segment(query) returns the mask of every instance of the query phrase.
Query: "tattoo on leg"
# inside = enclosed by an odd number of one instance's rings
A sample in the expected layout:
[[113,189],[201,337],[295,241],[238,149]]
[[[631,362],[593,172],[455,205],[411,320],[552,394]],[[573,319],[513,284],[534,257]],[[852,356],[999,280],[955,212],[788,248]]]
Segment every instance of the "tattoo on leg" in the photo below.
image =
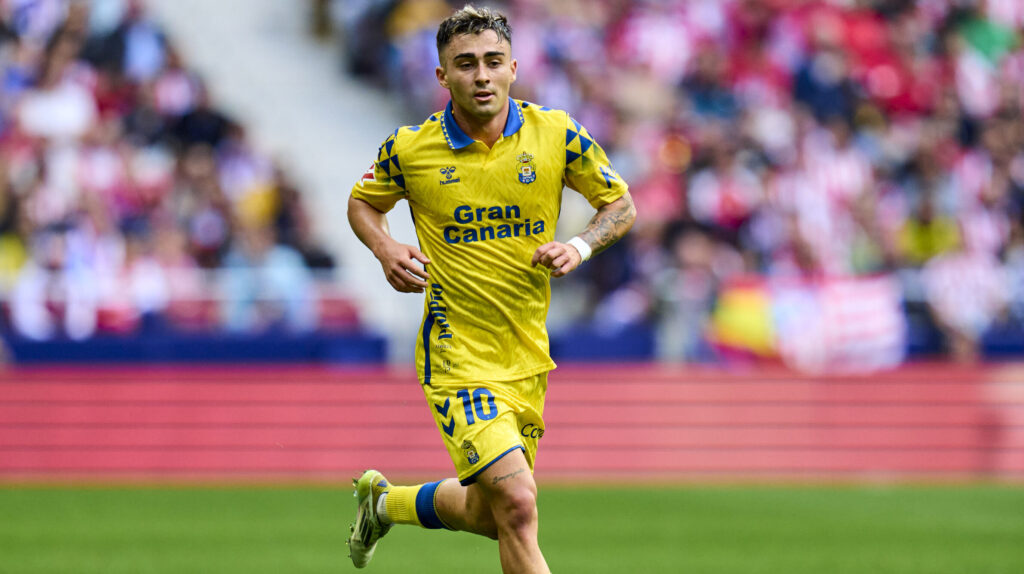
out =
[[520,468],[520,469],[505,475],[493,478],[492,485],[497,485],[498,483],[507,479],[510,479],[521,474],[527,470],[524,468]]

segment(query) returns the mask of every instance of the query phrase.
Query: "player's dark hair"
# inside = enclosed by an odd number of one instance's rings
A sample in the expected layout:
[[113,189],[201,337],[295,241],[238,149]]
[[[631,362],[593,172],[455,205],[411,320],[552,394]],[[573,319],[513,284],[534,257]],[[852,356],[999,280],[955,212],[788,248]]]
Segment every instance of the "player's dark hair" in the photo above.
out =
[[457,36],[467,34],[479,34],[487,30],[493,30],[502,39],[511,44],[511,29],[505,15],[488,7],[479,8],[469,3],[442,22],[439,27],[436,39],[437,48],[439,56],[445,47]]

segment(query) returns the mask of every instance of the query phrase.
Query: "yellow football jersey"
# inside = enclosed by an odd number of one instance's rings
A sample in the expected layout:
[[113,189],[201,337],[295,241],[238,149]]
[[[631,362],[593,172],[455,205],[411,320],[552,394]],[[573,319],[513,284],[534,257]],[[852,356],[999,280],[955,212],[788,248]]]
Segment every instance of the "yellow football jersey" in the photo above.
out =
[[507,381],[528,377],[555,368],[549,354],[546,318],[550,301],[549,269],[529,265],[534,252],[541,245],[553,240],[564,185],[581,192],[596,209],[624,195],[628,187],[610,165],[605,153],[584,128],[563,111],[509,99],[510,112],[501,138],[490,148],[466,135],[453,120],[451,103],[421,125],[398,128],[381,146],[374,167],[352,188],[352,195],[387,213],[401,198],[409,201],[420,248],[432,262],[426,267],[430,277],[415,358],[421,382]]

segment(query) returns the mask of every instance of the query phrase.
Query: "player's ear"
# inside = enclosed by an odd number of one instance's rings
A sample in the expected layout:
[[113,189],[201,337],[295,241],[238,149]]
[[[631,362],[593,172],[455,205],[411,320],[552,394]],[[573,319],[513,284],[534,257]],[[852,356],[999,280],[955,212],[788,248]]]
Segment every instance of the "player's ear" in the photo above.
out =
[[438,81],[441,87],[445,89],[450,89],[447,81],[445,72],[442,66],[435,67],[435,74]]
[[517,61],[516,59],[512,59],[510,64],[511,74],[511,82],[516,82]]

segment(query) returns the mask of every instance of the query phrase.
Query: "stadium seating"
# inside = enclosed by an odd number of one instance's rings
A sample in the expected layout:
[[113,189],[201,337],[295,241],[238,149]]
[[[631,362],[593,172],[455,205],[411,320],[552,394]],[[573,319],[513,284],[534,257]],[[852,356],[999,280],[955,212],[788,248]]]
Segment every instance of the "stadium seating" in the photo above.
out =
[[[305,197],[284,168],[258,149],[244,126],[212,98],[204,79],[187,65],[174,42],[139,2],[104,3],[48,1],[5,5],[0,13],[0,67],[4,72],[0,103],[0,337],[9,344],[13,361],[46,361],[243,360],[324,360],[354,356],[362,360],[383,360],[385,353],[380,335],[363,332],[360,308],[334,277],[335,259],[313,239]],[[369,352],[345,353],[337,348],[369,348]],[[279,333],[281,345],[269,343]]]

